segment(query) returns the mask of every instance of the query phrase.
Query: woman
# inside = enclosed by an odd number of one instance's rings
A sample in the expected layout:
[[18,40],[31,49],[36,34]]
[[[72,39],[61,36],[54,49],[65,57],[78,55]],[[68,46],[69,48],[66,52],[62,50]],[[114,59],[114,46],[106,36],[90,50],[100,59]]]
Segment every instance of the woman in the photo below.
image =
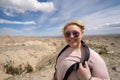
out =
[[[68,22],[64,27],[63,31],[65,39],[69,46],[69,47],[66,48],[61,54],[58,58],[56,64],[56,69],[55,74],[53,80],[110,80],[106,65],[104,61],[100,56],[100,55],[93,50],[89,48],[90,56],[89,55],[89,59],[87,62],[86,60],[84,65],[82,64],[84,60],[85,56],[85,51],[84,46],[83,48],[81,41],[82,43],[82,39],[84,30],[84,25],[81,23],[77,21],[70,21],[72,22]],[[77,70],[76,71],[72,71],[68,77],[66,78],[68,79],[64,79],[65,76],[67,71],[72,65],[76,63],[77,62],[79,62],[79,66]]]

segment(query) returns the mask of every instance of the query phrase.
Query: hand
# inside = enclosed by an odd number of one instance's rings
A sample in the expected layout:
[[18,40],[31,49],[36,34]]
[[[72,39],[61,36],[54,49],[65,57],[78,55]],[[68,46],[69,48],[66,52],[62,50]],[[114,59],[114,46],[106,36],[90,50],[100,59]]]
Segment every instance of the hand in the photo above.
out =
[[90,80],[88,79],[92,76],[91,75],[87,61],[85,61],[85,65],[82,65],[82,63],[79,64],[79,67],[77,71],[77,75],[80,80]]

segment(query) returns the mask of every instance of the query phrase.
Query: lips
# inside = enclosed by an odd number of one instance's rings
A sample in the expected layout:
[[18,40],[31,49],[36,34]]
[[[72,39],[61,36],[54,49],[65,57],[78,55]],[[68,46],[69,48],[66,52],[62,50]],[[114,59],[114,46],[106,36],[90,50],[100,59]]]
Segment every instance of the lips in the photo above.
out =
[[69,39],[69,40],[70,43],[74,43],[78,40],[74,39]]

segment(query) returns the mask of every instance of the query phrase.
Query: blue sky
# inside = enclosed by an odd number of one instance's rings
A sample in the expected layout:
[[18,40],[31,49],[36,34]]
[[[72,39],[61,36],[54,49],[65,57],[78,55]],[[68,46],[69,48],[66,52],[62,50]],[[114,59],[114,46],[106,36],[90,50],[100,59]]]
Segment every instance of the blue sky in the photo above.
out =
[[120,34],[120,0],[0,0],[0,35],[10,35],[29,36],[58,36],[62,35],[62,29],[65,23],[71,20],[78,20],[82,22],[85,26],[85,31],[84,35],[106,34]]

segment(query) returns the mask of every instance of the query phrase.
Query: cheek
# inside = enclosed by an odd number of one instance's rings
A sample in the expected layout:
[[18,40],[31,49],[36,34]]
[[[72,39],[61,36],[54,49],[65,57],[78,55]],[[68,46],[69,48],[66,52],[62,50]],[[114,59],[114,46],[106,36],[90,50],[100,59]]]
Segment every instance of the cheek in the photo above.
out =
[[68,39],[66,38],[65,39],[65,40],[68,44]]
[[81,30],[81,35],[80,35],[82,39],[83,35],[83,32]]
[[79,35],[79,40],[82,40],[83,35]]

